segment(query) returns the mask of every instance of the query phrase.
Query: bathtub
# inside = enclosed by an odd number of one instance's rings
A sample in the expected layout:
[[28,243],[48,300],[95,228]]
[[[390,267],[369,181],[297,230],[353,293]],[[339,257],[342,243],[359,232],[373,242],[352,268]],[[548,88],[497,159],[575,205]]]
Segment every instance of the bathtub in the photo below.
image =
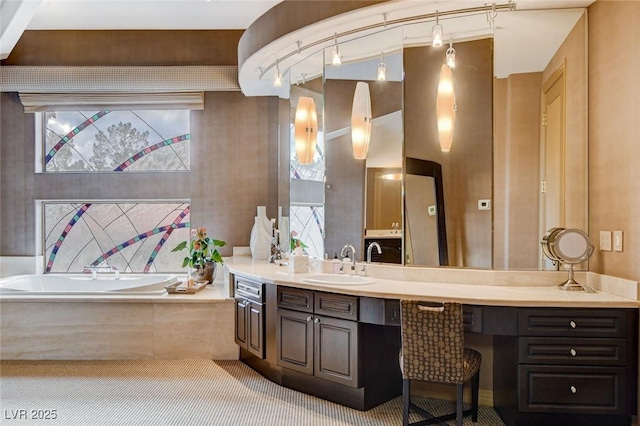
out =
[[118,280],[111,274],[98,275],[98,279],[92,279],[91,274],[45,274],[41,275],[20,275],[0,279],[0,359],[7,360],[185,359],[238,359],[238,348],[234,341],[234,300],[224,295],[225,283],[211,285],[196,294],[168,294],[163,286],[182,278],[168,274],[122,274]]
[[166,293],[165,286],[177,281],[177,277],[173,275],[151,274],[122,274],[118,280],[113,275],[99,276],[93,280],[90,274],[46,274],[44,275],[23,275],[8,277],[0,280],[0,294],[22,295],[27,296],[32,295],[36,296],[45,295],[99,295],[104,296],[111,295],[115,296],[122,295],[160,295]]

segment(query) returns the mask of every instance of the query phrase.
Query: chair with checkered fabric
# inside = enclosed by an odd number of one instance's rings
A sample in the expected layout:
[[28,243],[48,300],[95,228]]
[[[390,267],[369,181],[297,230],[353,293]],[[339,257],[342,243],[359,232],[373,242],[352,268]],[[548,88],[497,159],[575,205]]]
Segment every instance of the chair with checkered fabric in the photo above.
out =
[[[452,302],[436,303],[409,300],[401,300],[401,329],[402,345],[400,355],[400,364],[403,380],[403,425],[408,425],[409,413],[412,408],[427,419],[412,425],[423,425],[446,421],[455,418],[458,426],[462,425],[463,417],[472,414],[472,422],[477,422],[478,404],[479,370],[481,362],[481,353],[464,347],[464,338],[462,304]],[[450,384],[456,384],[456,412],[442,416],[436,417],[411,402],[410,393],[410,380]],[[471,380],[472,398],[472,409],[463,410],[463,385]]]

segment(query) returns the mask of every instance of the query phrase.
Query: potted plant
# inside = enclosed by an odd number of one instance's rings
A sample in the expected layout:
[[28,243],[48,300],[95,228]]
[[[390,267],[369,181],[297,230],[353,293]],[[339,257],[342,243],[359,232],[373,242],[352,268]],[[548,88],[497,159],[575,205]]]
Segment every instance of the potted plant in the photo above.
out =
[[184,258],[182,267],[190,267],[191,274],[195,281],[200,282],[205,281],[211,284],[215,278],[216,270],[216,263],[222,264],[223,260],[216,247],[221,247],[226,245],[225,241],[213,239],[208,236],[206,228],[202,227],[191,230],[190,241],[184,241],[177,245],[171,252],[176,252],[189,248],[189,255]]

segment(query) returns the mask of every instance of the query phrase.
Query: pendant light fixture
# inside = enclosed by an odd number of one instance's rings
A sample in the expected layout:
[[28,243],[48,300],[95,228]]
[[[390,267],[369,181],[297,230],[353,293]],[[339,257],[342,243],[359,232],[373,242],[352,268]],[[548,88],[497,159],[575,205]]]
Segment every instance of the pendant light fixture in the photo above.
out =
[[432,28],[432,46],[435,47],[441,47],[443,43],[443,30],[442,25],[439,24],[439,12],[440,11],[436,10],[436,23]]
[[354,158],[360,160],[366,159],[368,153],[371,131],[371,103],[369,87],[368,83],[364,82],[357,82],[353,100],[351,121],[352,143]]
[[334,46],[332,50],[332,65],[337,66],[341,65],[341,57],[339,47],[337,41],[337,33],[335,33],[334,38]]
[[449,152],[451,148],[455,124],[455,113],[456,111],[455,96],[452,70],[447,64],[442,64],[437,92],[437,126],[440,145],[443,152]]
[[317,127],[318,123],[316,109],[314,100],[310,97],[299,97],[294,123],[294,132],[295,146],[297,157],[299,164],[309,164],[313,163],[316,148],[317,138]]
[[377,73],[377,80],[381,81],[385,81],[386,79],[386,73],[387,69],[386,65],[384,61],[384,54],[382,51],[381,56],[380,63],[378,64]]
[[282,85],[282,77],[280,73],[278,61],[278,59],[276,59],[276,69],[274,75],[274,83],[273,81],[274,87],[281,87]]
[[453,47],[452,39],[451,38],[449,45],[449,47],[446,52],[446,64],[452,69],[456,67],[456,52],[454,48]]

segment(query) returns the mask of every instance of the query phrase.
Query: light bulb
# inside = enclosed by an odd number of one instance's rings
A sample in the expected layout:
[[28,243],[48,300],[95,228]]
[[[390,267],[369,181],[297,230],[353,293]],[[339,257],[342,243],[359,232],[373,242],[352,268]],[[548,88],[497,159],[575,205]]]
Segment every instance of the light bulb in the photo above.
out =
[[276,69],[274,75],[274,83],[273,81],[274,87],[278,87],[278,88],[282,86],[282,77],[279,70],[278,60],[276,60]]
[[381,60],[379,64],[378,63],[377,74],[377,80],[381,81],[385,81],[386,79],[386,65],[384,61],[384,55],[382,52],[381,56]]
[[341,65],[341,57],[339,47],[337,41],[337,32],[334,37],[334,46],[332,50],[332,65],[337,66]]

